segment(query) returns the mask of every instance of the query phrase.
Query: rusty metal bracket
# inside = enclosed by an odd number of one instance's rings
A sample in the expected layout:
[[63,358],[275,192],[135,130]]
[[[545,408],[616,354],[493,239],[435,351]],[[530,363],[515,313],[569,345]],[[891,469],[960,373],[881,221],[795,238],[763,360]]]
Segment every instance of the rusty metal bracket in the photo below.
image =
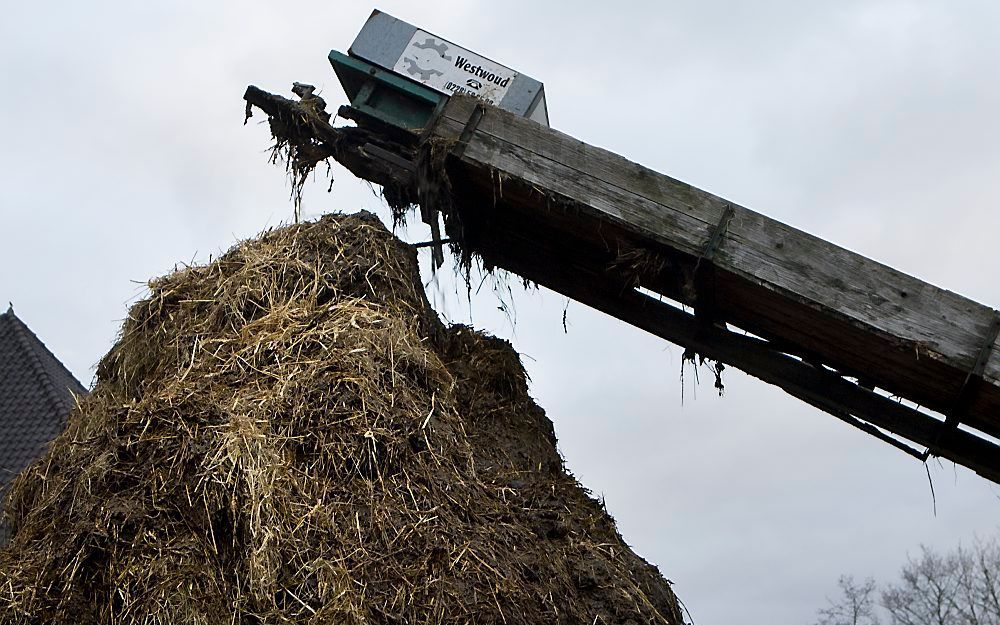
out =
[[485,105],[481,104],[477,104],[465,125],[462,132],[452,150],[452,154],[457,158],[461,158],[467,148],[472,136],[475,132],[486,111]]
[[705,323],[712,324],[716,322],[717,312],[714,258],[724,239],[732,220],[735,215],[735,211],[731,205],[727,203],[718,223],[714,228],[695,264],[694,270],[695,304],[695,315]]
[[713,262],[715,255],[719,248],[728,229],[730,223],[735,215],[735,211],[731,205],[727,204],[718,223],[713,230],[698,260],[696,268],[701,265],[702,261]]
[[[439,212],[436,206],[421,202],[421,219],[430,226],[432,238],[429,246],[433,248],[432,258],[435,268],[441,267],[444,261],[443,252],[443,245],[444,241],[441,237],[439,221]],[[484,104],[478,104],[473,110],[458,139],[452,147],[450,151],[453,156],[459,159],[462,157],[486,110]],[[429,124],[423,135],[425,139],[432,136],[440,120],[440,112]]]

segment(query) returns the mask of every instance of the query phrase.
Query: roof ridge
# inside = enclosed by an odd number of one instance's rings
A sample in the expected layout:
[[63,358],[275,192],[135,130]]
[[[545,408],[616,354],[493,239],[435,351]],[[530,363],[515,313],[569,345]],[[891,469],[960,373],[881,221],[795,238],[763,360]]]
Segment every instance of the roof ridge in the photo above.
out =
[[7,312],[3,313],[0,317],[9,316],[12,324],[13,330],[22,349],[26,351],[35,374],[40,381],[43,389],[44,395],[56,412],[72,409],[72,405],[67,406],[64,402],[63,396],[55,387],[44,365],[41,360],[41,356],[31,343],[33,338],[67,374],[70,380],[77,383],[78,389],[66,389],[75,394],[80,394],[76,391],[85,391],[82,385],[68,369],[45,345],[23,321],[18,318],[11,307]]

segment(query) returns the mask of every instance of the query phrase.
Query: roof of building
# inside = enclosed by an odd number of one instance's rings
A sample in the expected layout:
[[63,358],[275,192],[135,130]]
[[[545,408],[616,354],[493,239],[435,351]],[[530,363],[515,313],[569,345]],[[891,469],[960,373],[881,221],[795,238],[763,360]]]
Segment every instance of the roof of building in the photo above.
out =
[[66,416],[74,405],[74,394],[85,394],[86,389],[23,322],[16,316],[12,308],[0,315],[0,491],[41,452],[43,446],[55,438],[64,426]]

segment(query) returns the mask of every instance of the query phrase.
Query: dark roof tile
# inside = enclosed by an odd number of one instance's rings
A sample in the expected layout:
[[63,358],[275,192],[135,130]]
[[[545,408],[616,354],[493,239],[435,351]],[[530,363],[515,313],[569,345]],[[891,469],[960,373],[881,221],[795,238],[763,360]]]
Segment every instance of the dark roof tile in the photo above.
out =
[[66,416],[74,405],[74,395],[85,394],[86,390],[23,322],[10,310],[0,315],[0,491],[42,451],[43,447],[59,433],[64,425]]

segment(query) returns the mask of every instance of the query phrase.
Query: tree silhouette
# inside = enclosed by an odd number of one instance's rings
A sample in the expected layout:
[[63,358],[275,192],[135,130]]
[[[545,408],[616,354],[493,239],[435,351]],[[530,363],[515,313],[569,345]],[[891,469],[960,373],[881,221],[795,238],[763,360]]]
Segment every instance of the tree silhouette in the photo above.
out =
[[910,558],[902,568],[898,580],[880,588],[871,577],[859,583],[850,576],[842,576],[838,582],[840,593],[836,599],[831,599],[828,606],[819,610],[816,625],[879,625],[883,621],[888,625],[1000,625],[1000,541],[994,538],[986,541],[976,540],[970,548],[961,547],[944,554],[923,546],[918,556]]

